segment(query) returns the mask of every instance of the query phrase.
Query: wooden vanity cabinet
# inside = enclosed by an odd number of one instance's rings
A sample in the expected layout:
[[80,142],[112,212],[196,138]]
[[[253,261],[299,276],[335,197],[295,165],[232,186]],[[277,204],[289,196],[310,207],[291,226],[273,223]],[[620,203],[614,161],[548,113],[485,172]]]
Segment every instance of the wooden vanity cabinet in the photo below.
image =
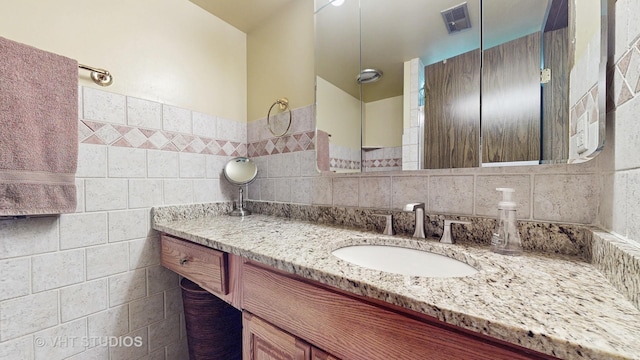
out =
[[442,322],[432,317],[381,301],[360,296],[257,263],[161,233],[161,264],[198,284],[208,291],[243,311],[243,360],[291,360],[390,359],[481,360],[556,359],[546,355]]
[[[330,287],[253,263],[245,263],[243,270],[243,310],[251,313],[250,317],[258,317],[297,339],[301,339],[328,353],[318,352],[317,359],[443,359],[452,360],[469,359],[473,360],[554,359],[546,355],[471,332],[407,310],[402,311],[387,305],[372,302]],[[256,359],[255,357],[244,357],[245,360]]]

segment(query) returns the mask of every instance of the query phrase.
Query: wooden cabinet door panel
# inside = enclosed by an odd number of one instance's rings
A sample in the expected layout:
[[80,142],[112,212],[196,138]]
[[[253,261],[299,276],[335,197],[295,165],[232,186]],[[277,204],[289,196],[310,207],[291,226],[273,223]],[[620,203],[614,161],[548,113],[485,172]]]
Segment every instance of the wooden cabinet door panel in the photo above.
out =
[[259,318],[249,313],[243,312],[243,360],[310,360],[311,354],[311,346],[305,342],[281,330]]

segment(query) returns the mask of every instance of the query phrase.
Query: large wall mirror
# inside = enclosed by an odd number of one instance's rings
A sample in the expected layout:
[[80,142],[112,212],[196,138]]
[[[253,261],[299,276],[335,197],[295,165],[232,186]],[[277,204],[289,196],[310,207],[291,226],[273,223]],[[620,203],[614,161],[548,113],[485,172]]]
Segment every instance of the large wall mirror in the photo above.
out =
[[604,146],[606,42],[606,1],[602,0],[331,0],[315,0],[316,106],[318,165],[320,170],[342,172],[379,171],[582,162],[594,157]]

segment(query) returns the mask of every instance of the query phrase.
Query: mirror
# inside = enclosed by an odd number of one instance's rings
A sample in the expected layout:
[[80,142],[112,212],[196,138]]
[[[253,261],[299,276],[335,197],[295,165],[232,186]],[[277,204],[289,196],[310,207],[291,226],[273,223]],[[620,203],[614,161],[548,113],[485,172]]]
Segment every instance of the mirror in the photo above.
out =
[[251,215],[250,211],[244,208],[243,186],[246,186],[255,180],[257,176],[257,167],[251,159],[244,157],[237,157],[228,161],[223,169],[224,176],[230,183],[239,187],[239,194],[237,203],[234,205],[234,209],[228,214],[232,216],[240,216]]
[[[606,3],[602,0],[563,0],[466,0],[466,15],[472,27],[449,34],[441,10],[455,10],[461,0],[413,1],[347,0],[340,6],[333,6],[340,1],[316,0],[316,117],[318,133],[318,165],[321,170],[358,171],[350,166],[372,171],[580,162],[593,158],[602,148],[604,141],[606,41]],[[379,81],[360,85],[355,81],[360,69],[377,68],[384,73]],[[451,96],[450,92],[462,86],[438,87],[446,80],[468,86],[467,92]],[[430,164],[432,158],[450,158],[449,162]],[[550,81],[540,78],[546,76],[545,68],[551,70]],[[448,115],[458,123],[440,121]],[[463,54],[474,60],[458,61]],[[435,65],[445,65],[436,71],[429,67]],[[451,81],[454,75],[463,80]],[[439,94],[451,97],[437,99]]]

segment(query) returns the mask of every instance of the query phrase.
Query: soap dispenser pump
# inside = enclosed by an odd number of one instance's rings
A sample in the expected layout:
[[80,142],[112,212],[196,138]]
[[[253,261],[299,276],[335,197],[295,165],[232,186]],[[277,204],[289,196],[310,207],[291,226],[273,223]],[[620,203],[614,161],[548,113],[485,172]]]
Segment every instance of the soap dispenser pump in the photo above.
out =
[[495,190],[502,192],[503,197],[501,202],[498,205],[498,222],[491,241],[491,250],[499,254],[515,256],[521,255],[523,251],[517,225],[516,216],[516,204],[512,198],[514,191],[512,188],[498,188]]

